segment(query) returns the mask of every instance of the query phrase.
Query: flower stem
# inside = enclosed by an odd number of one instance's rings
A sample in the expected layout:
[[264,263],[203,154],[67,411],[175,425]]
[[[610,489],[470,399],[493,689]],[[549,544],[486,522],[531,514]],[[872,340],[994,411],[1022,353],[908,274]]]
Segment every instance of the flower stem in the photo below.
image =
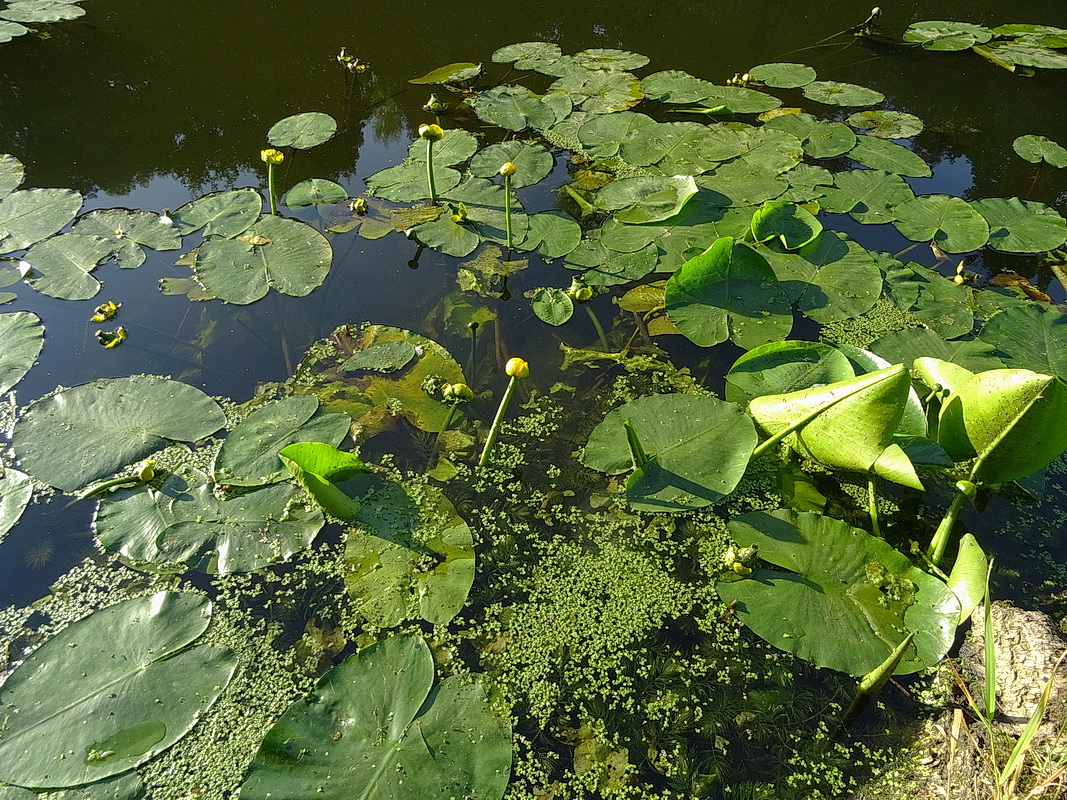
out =
[[275,164],[271,163],[268,163],[268,192],[270,201],[271,215],[277,215],[274,172],[275,174]]
[[426,148],[427,176],[431,205],[437,205],[437,198],[433,166],[433,140],[427,137],[426,144]]
[[505,199],[506,244],[510,253],[513,247],[511,200],[511,176],[506,173],[504,177]]
[[502,422],[515,391],[518,381],[513,375],[510,379],[490,428],[479,462],[478,467],[485,467],[488,463],[491,452],[497,439]]
[[964,492],[957,489],[952,501],[933,537],[927,552],[928,557],[934,565],[939,565],[945,550],[953,528],[967,496]]
[[872,475],[868,475],[868,493],[869,513],[871,520],[872,530],[872,534],[877,537],[881,538],[877,505],[877,499],[875,479]]
[[606,338],[605,332],[598,318],[588,304],[583,306],[593,325],[597,333],[600,345],[604,352],[608,352],[608,344]]

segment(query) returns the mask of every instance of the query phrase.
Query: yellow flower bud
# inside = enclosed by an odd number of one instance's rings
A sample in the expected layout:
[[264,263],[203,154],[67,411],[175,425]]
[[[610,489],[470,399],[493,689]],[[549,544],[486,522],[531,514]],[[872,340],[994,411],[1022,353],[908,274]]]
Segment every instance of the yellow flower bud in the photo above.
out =
[[467,384],[459,383],[446,385],[443,390],[443,394],[446,399],[454,401],[468,401],[474,398],[473,390]]
[[520,358],[512,358],[505,364],[505,373],[510,377],[521,379],[527,378],[530,373],[530,368],[528,363],[524,360]]
[[443,138],[444,131],[439,125],[433,124],[423,124],[419,126],[418,135],[422,139],[434,142],[439,141]]
[[515,164],[511,162],[506,162],[499,168],[499,174],[503,176],[510,176],[514,175],[517,171]]
[[272,148],[268,148],[261,151],[261,161],[270,165],[276,165],[282,163],[284,159],[284,154],[279,150]]

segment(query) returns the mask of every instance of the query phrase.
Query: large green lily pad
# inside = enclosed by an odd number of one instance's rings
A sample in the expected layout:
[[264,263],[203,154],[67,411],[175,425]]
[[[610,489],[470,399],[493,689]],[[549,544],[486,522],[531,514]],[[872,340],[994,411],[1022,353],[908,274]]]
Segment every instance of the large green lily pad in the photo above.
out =
[[853,377],[855,373],[847,357],[835,347],[820,342],[783,341],[769,343],[748,351],[737,359],[727,374],[725,396],[728,401],[744,406],[757,397],[772,394],[781,394],[830,383]]
[[[677,512],[705,506],[731,493],[743,475],[758,440],[752,421],[739,406],[708,396],[669,394],[638,398],[610,412],[590,435],[581,460],[587,467],[613,475],[633,470],[626,483],[626,497],[635,509],[653,512]],[[635,467],[625,428],[626,421],[632,425],[648,461]]]
[[[366,183],[369,190],[380,197],[397,202],[413,202],[429,198],[430,194],[426,164],[424,160],[386,168],[368,177]],[[435,189],[438,194],[448,192],[460,183],[461,177],[459,172],[449,167],[440,165],[435,160],[433,168]]]
[[558,60],[562,54],[560,47],[553,43],[536,41],[509,45],[498,49],[492,54],[491,59],[494,63],[503,63],[514,62],[515,68],[525,70],[536,69],[540,66]]
[[575,105],[585,111],[597,114],[604,114],[627,110],[635,105],[643,99],[640,82],[632,73],[619,70],[598,70],[577,72],[561,77],[549,87],[549,93],[562,93],[571,99]]
[[939,51],[956,51],[969,49],[977,44],[984,44],[993,38],[994,32],[988,28],[971,23],[947,21],[923,21],[911,24],[903,35],[904,41],[916,43],[925,49]]
[[73,190],[65,189],[31,189],[15,191],[0,199],[0,253],[23,250],[57,232],[72,220],[82,206],[82,196]]
[[91,212],[79,218],[72,231],[74,234],[99,236],[111,242],[117,263],[122,268],[135,268],[144,263],[146,256],[142,246],[157,250],[172,250],[180,248],[182,243],[182,234],[171,218],[150,212],[121,209],[106,209]]
[[17,158],[10,154],[0,154],[0,198],[7,196],[23,183],[25,175],[25,169],[23,163]]
[[753,238],[757,243],[763,243],[773,239],[779,240],[786,249],[793,250],[803,247],[813,241],[823,230],[822,224],[807,210],[793,203],[782,201],[766,201],[753,215],[751,226]]
[[867,170],[852,170],[838,173],[833,176],[833,186],[826,189],[820,202],[826,210],[835,213],[848,213],[859,222],[867,224],[878,224],[895,220],[896,208],[901,204],[916,197],[913,190],[899,175],[881,170],[871,169]]
[[697,78],[685,72],[677,70],[669,70],[651,74],[641,80],[641,90],[648,98],[667,103],[682,104],[698,103],[711,95],[716,87],[711,82]]
[[491,713],[480,683],[464,685],[458,675],[447,679],[433,689],[434,663],[428,646],[417,636],[389,637],[359,652],[325,674],[308,697],[293,705],[265,736],[239,794],[244,798],[363,798],[367,800],[454,800],[500,800],[508,783],[512,756],[511,727]]
[[49,23],[73,20],[85,15],[85,10],[79,6],[63,0],[17,0],[8,3],[7,8],[0,13],[0,18],[22,23]]
[[686,176],[664,177],[637,176],[620,178],[609,183],[596,194],[596,206],[614,213],[615,219],[623,223],[638,224],[662,221],[675,216],[698,190],[693,178]]
[[196,252],[194,271],[198,282],[211,294],[227,302],[238,304],[248,304],[264,297],[272,286],[281,293],[292,296],[305,296],[323,283],[332,263],[332,251],[329,241],[313,227],[299,221],[264,214],[241,238],[232,239],[214,238],[205,241]]
[[801,141],[805,153],[814,158],[831,158],[850,151],[856,145],[856,136],[849,127],[839,122],[820,120],[809,114],[784,114],[768,121],[764,127],[774,130],[781,130],[794,136]]
[[1043,161],[1057,168],[1067,167],[1067,149],[1044,136],[1028,134],[1017,137],[1013,142],[1013,149],[1019,156],[1032,163],[1039,163]]
[[[1053,375],[1067,382],[1067,318],[1058,310],[1030,305],[1009,309],[997,314],[985,324],[978,337],[981,341],[996,348],[1006,367],[1031,370],[1042,374]],[[930,353],[946,360],[951,360],[934,353]],[[971,367],[967,367],[976,372],[980,371]]]
[[939,663],[953,642],[960,609],[958,599],[944,583],[913,566],[907,558],[880,539],[839,520],[813,513],[780,510],[745,514],[728,524],[730,534],[741,546],[757,545],[761,559],[782,569],[757,568],[748,579],[718,582],[717,590],[724,602],[735,603],[737,616],[758,635],[772,645],[818,665],[857,676],[867,674],[883,663],[910,632],[916,635],[895,673],[904,675]]
[[34,364],[43,347],[44,328],[39,317],[34,313],[27,311],[0,314],[0,339],[3,343],[3,347],[0,351],[0,395],[5,394],[23,378]]
[[1005,367],[1004,361],[996,357],[994,347],[980,340],[946,340],[927,328],[910,328],[890,333],[871,343],[870,349],[891,363],[901,363],[910,368],[916,358],[931,357],[958,365],[973,372],[978,372]]
[[287,146],[303,150],[318,146],[333,137],[337,130],[337,123],[330,115],[320,112],[308,112],[287,117],[274,124],[268,132],[268,140],[274,147],[283,147]]
[[503,85],[473,95],[468,102],[479,118],[486,122],[514,131],[520,131],[529,128],[543,130],[556,123],[556,116],[551,107],[545,104],[539,96],[524,87]]
[[29,502],[32,495],[32,483],[27,475],[7,466],[0,475],[0,541],[18,521]]
[[802,92],[806,98],[828,105],[847,106],[862,106],[873,105],[881,102],[885,99],[883,94],[874,90],[853,84],[831,81],[814,81],[802,87]]
[[0,693],[8,717],[0,741],[0,780],[22,786],[46,789],[77,786],[129,771],[167,749],[189,732],[226,686],[237,665],[236,657],[224,648],[208,645],[188,647],[207,629],[212,605],[203,595],[163,592],[110,606],[70,625],[39,648],[9,676]]
[[914,241],[932,241],[946,253],[963,253],[981,248],[989,240],[989,226],[978,212],[963,199],[947,195],[922,195],[897,206],[894,224],[901,234]]
[[[441,139],[433,143],[432,152],[435,166],[453,166],[467,161],[474,155],[478,148],[478,140],[474,135],[467,131],[459,129],[445,129]],[[427,141],[420,138],[413,141],[408,150],[408,159],[425,164],[427,151]]]
[[1027,201],[1015,198],[985,198],[974,202],[970,205],[986,220],[990,232],[988,244],[996,250],[1015,253],[1043,253],[1060,247],[1067,238],[1067,222],[1057,211],[1042,203]]
[[70,233],[50,238],[36,244],[27,251],[23,260],[31,267],[26,279],[28,284],[42,294],[67,300],[83,300],[93,297],[100,290],[100,282],[90,274],[95,267],[110,256],[115,250],[114,242],[102,237]]
[[810,84],[817,76],[816,72],[811,66],[793,62],[775,62],[756,66],[749,70],[749,75],[756,80],[772,87],[781,88],[799,88]]
[[619,154],[624,161],[635,166],[647,166],[656,165],[664,175],[697,175],[742,152],[741,142],[737,135],[726,129],[713,128],[693,122],[675,122],[640,126],[631,130],[621,144]]
[[582,237],[581,226],[568,213],[558,210],[550,210],[528,216],[528,230],[525,238],[515,246],[522,250],[536,250],[547,259],[559,258],[567,255],[577,247]]
[[175,227],[184,235],[203,228],[204,237],[214,236],[229,238],[242,234],[258,220],[263,207],[263,198],[253,189],[237,189],[209,194],[192,201],[178,209],[173,215]]
[[462,609],[473,582],[475,571],[475,554],[471,530],[440,491],[430,486],[408,488],[395,481],[369,477],[364,479],[369,485],[352,520],[345,551],[345,582],[356,610],[376,627],[391,628],[411,619],[422,619],[434,624],[445,625]]
[[[435,220],[412,227],[413,235],[426,246],[456,257],[463,257],[474,251],[482,240],[486,239],[503,244],[507,242],[506,229],[505,190],[503,186],[480,177],[470,177],[457,186],[443,193],[441,202],[458,209],[461,203],[467,216],[463,221],[455,221],[451,213],[443,214]],[[521,241],[525,237],[529,224],[520,204],[513,197],[511,202],[513,243]]]
[[471,173],[476,176],[486,178],[495,178],[505,163],[513,163],[516,168],[515,174],[511,176],[511,184],[514,189],[537,183],[550,173],[556,162],[553,157],[542,145],[520,141],[508,141],[491,145],[476,154],[471,161]]
[[909,113],[887,110],[872,110],[854,113],[847,118],[846,123],[850,126],[862,131],[868,135],[888,139],[897,139],[908,138],[918,135],[924,128],[924,124],[921,119]]
[[295,185],[286,193],[285,204],[290,208],[302,208],[311,206],[339,204],[345,201],[348,197],[347,191],[340,185],[332,181],[316,178],[310,178]]
[[848,157],[868,167],[910,177],[928,177],[932,174],[930,168],[922,158],[904,146],[873,136],[863,134],[856,136],[856,145],[847,153]]
[[14,427],[13,446],[22,466],[36,479],[67,492],[77,491],[94,481],[109,476],[175,441],[192,442],[212,434],[225,424],[225,416],[215,401],[196,388],[176,381],[146,376],[134,376],[126,378],[104,379],[63,390],[33,403],[21,414]]

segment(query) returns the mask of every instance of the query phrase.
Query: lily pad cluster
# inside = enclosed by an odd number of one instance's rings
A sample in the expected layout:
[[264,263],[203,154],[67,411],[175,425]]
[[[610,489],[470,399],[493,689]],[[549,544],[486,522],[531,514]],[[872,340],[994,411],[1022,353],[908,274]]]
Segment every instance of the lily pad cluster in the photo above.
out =
[[85,15],[85,10],[74,0],[8,0],[5,7],[0,10],[0,42],[10,41],[15,38],[37,30],[36,25],[46,24],[77,19]]
[[1013,23],[1000,25],[992,28],[968,22],[944,21],[923,21],[911,24],[902,36],[905,42],[916,44],[926,50],[948,52],[971,50],[996,65],[1013,72],[1032,75],[1033,69],[1067,69],[1067,29],[1044,25]]

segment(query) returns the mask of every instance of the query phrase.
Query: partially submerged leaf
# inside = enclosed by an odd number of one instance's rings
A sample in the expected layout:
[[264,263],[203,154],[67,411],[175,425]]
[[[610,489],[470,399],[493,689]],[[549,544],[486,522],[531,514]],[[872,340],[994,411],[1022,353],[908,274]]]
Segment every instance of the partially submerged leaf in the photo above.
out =
[[666,177],[640,176],[619,178],[608,184],[597,193],[596,206],[614,212],[615,219],[623,223],[640,224],[665,220],[678,214],[688,201],[698,190],[693,178],[686,176]]
[[435,84],[462,84],[471,82],[481,75],[483,68],[482,63],[466,62],[455,62],[437,68],[417,78],[410,79],[409,83],[420,85]]
[[332,181],[316,178],[311,178],[297,184],[285,194],[285,203],[290,208],[301,208],[316,205],[330,205],[340,203],[347,199],[348,193],[343,187]]
[[5,394],[21,380],[34,364],[43,347],[44,329],[40,319],[36,314],[27,311],[0,314],[0,339],[3,343],[3,347],[0,351],[0,395]]

